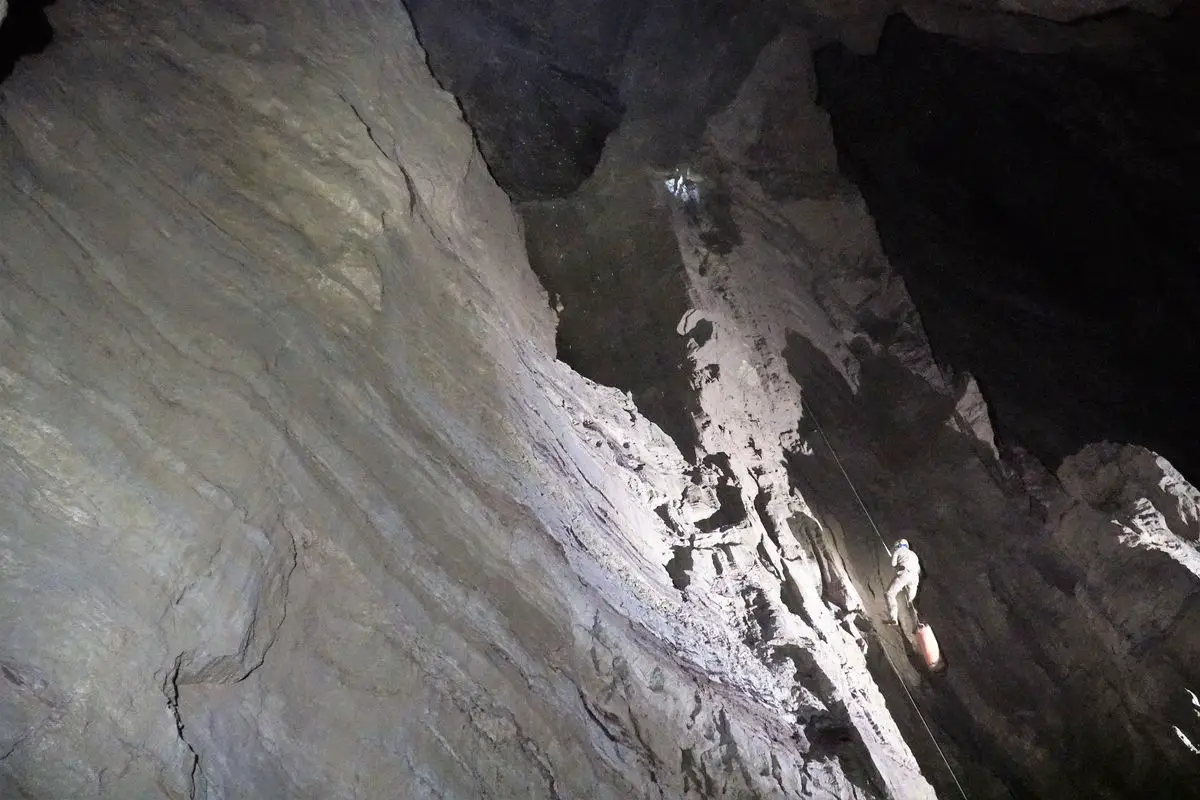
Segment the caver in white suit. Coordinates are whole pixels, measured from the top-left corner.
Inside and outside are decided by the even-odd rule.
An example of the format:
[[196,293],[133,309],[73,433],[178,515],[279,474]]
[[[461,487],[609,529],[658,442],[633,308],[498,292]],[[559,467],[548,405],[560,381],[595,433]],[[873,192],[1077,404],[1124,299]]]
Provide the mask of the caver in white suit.
[[920,564],[918,557],[910,548],[906,539],[900,539],[895,544],[892,557],[892,565],[895,570],[895,576],[887,589],[886,596],[889,615],[888,624],[898,625],[898,608],[897,597],[901,591],[907,591],[909,605],[915,600],[919,586]]

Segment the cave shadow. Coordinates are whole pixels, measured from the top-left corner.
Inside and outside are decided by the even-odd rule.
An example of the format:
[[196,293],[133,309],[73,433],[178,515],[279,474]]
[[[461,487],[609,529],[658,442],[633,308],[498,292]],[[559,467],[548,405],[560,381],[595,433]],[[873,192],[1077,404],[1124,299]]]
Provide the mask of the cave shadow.
[[[514,3],[506,14],[474,0],[404,0],[419,41],[427,55],[431,72],[443,89],[456,97],[492,177],[515,203],[570,196],[593,174],[610,134],[621,124],[626,110],[617,86],[610,78],[619,54],[605,52],[602,48],[565,47],[540,26],[551,22],[528,17],[531,11]],[[600,31],[599,40],[605,41],[606,32]]]
[[1200,61],[1194,53],[1200,5],[1186,2],[1169,22],[1137,14],[1140,42],[1123,50],[1034,54],[992,50],[921,30],[904,14],[889,18],[875,56],[859,56],[836,44],[816,53],[820,105],[830,112],[840,165],[863,193],[891,265],[903,276],[939,361],[973,373],[988,396],[998,434],[1018,442],[1051,469],[1091,441],[1135,441],[1167,456],[1186,475],[1200,472],[1200,418],[1193,412],[1200,385],[1195,370],[1179,368],[1200,358],[1193,300],[1200,288],[1195,262],[1200,249],[1200,207],[1194,187],[1200,176]]
[[7,80],[12,74],[19,59],[25,56],[41,54],[50,45],[54,37],[54,32],[44,9],[53,4],[56,0],[9,0],[7,14],[0,26],[0,84]]

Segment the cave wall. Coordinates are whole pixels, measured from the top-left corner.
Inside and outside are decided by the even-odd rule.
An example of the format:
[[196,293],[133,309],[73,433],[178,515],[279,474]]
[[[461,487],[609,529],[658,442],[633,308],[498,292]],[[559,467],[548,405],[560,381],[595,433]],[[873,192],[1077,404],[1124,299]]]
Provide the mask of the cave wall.
[[[987,432],[963,423],[971,385],[939,368],[903,280],[884,258],[884,244],[856,188],[839,174],[829,119],[794,99],[816,90],[802,37],[792,34],[771,45],[734,103],[710,125],[708,145],[697,157],[699,204],[681,203],[676,221],[696,309],[717,308],[718,334],[741,333],[776,381],[781,358],[805,408],[782,405],[801,419],[783,453],[790,491],[802,497],[817,526],[807,526],[821,564],[824,599],[880,621],[887,568],[878,533],[917,540],[928,578],[918,606],[939,632],[950,669],[935,678],[920,670],[904,640],[872,626],[867,659],[897,721],[939,795],[954,796],[961,781],[970,797],[1165,796],[1188,794],[1196,779],[1194,753],[1181,743],[1172,725],[1191,716],[1187,690],[1194,682],[1194,642],[1188,627],[1195,590],[1196,514],[1175,510],[1189,494],[1161,489],[1182,483],[1166,465],[1124,470],[1109,480],[1122,499],[1102,505],[1067,479],[1064,487],[1052,478],[1045,507],[990,449]],[[1128,528],[1149,528],[1156,508],[1170,520],[1167,550],[1191,555],[1173,561],[1138,544]],[[1099,458],[1081,456],[1081,463],[1121,463],[1127,455],[1112,447]],[[701,416],[702,437],[720,441],[722,428]],[[740,233],[735,244],[708,234],[729,224]],[[763,406],[736,396],[732,405],[756,416]],[[720,396],[734,387],[704,381],[702,393]],[[853,591],[839,590],[838,565],[846,568]],[[775,143],[804,142],[803,158]],[[898,680],[903,680],[924,716],[919,719]],[[722,362],[722,375],[736,369],[736,356]],[[864,496],[870,519],[853,494]]]
[[[1132,446],[1088,447],[1052,475],[1033,460],[998,462],[986,406],[972,378],[938,365],[931,318],[918,312],[862,192],[843,174],[829,117],[817,104],[812,32],[740,3],[692,16],[673,2],[633,8],[616,27],[586,26],[587,14],[462,5],[464,50],[435,35],[453,17],[414,2],[414,27],[395,3],[185,6],[63,2],[49,8],[55,43],[42,57],[18,60],[0,104],[0,491],[0,794],[16,797],[895,797],[972,796],[1186,796],[1196,782],[1195,627],[1200,495],[1163,457]],[[927,568],[919,609],[938,629],[950,668],[928,675],[902,631],[881,627],[887,539],[911,538]],[[526,140],[529,120],[588,135]]]
[[[834,128],[814,102],[831,51],[822,53],[812,74],[807,31],[797,30],[773,39],[731,100],[667,171],[644,144],[639,116],[627,111],[592,175],[570,196],[522,204],[531,258],[560,315],[559,351],[578,371],[627,390],[647,415],[669,429],[690,418],[697,432],[695,462],[720,474],[741,500],[678,539],[668,570],[692,603],[704,595],[731,596],[730,615],[745,617],[758,649],[770,658],[797,638],[811,651],[814,639],[791,631],[823,630],[812,609],[823,604],[852,631],[866,632],[868,666],[906,740],[939,794],[957,794],[960,780],[971,797],[1069,796],[1114,797],[1187,794],[1196,779],[1193,754],[1169,721],[1187,719],[1192,641],[1186,630],[1196,573],[1144,547],[1106,514],[1023,455],[1024,438],[997,416],[1008,462],[999,462],[986,403],[993,375],[974,377],[939,365],[941,336],[956,317],[936,304],[919,316],[907,293],[908,271],[891,267],[893,219],[875,233],[871,189],[854,160],[834,148]],[[917,540],[929,574],[920,609],[941,632],[951,670],[933,679],[921,671],[904,637],[879,632],[887,562],[876,534]],[[995,258],[974,230],[930,229],[928,208],[910,201],[907,211],[925,225],[905,235],[939,251],[970,245],[971,259]],[[954,151],[941,138],[916,155],[894,145],[877,157],[876,170],[897,183],[923,152],[936,159]],[[1061,49],[1062,30],[1024,25],[1016,49]],[[875,141],[898,135],[900,123],[879,121],[870,87],[857,95]],[[1078,409],[1078,358],[1055,386],[1065,419]],[[1042,329],[1010,349],[1027,363],[1037,344],[1068,350]],[[1127,478],[1126,491],[1154,498],[1156,477],[1148,472]],[[1035,187],[1013,188],[1010,203],[1046,208]],[[677,237],[682,264],[659,253],[665,224]],[[1182,526],[1168,548],[1195,552],[1193,527]],[[1083,28],[1106,46],[1127,40],[1102,24]],[[779,508],[758,536],[749,508]],[[1050,427],[1040,407],[1021,419],[1034,432]],[[1057,308],[1040,315],[1057,330],[1074,319]],[[1143,387],[1122,374],[1109,389],[1132,394]],[[1087,441],[1058,434],[1061,458]],[[948,131],[923,121],[938,136],[968,140],[975,131]],[[1008,160],[989,173],[1019,182]],[[1160,584],[1153,600],[1136,590],[1148,581]],[[983,362],[946,359],[950,367],[976,369]],[[861,489],[872,517],[866,518],[851,489]],[[951,310],[965,318],[978,308],[961,301]],[[1031,267],[1020,276],[1032,283],[1046,280]],[[669,342],[669,315],[684,311]],[[986,302],[995,287],[970,285]],[[1030,435],[1028,444],[1044,457],[1043,440]],[[817,581],[817,603],[800,589]],[[839,167],[864,186],[864,200]],[[1094,203],[1115,202],[1102,192],[1092,192]]]
[[[1072,457],[1058,476],[1019,475],[990,448],[989,429],[967,424],[972,382],[939,367],[926,334],[928,313],[917,314],[903,279],[884,257],[887,244],[854,186],[839,174],[829,118],[796,100],[815,90],[817,76],[806,70],[802,35],[774,42],[733,104],[711,122],[707,145],[696,157],[700,202],[683,199],[676,219],[694,307],[722,309],[716,318],[751,341],[768,375],[781,356],[805,404],[791,445],[783,447],[790,489],[802,498],[816,522],[814,550],[832,553],[822,565],[825,599],[850,609],[859,597],[867,620],[880,620],[887,570],[879,536],[905,535],[918,544],[926,574],[919,610],[940,634],[949,669],[937,677],[918,670],[906,642],[873,626],[868,661],[891,710],[939,795],[954,796],[961,781],[970,797],[1185,796],[1195,792],[1197,761],[1175,726],[1195,722],[1190,698],[1197,642],[1189,628],[1197,585],[1195,493],[1166,460],[1139,448],[1097,447]],[[842,593],[833,567],[841,562],[855,591]],[[707,235],[730,225],[739,232],[736,243]],[[732,391],[733,386],[703,382],[705,395]],[[762,406],[738,400],[733,404],[756,416]],[[803,143],[802,157],[777,142]]]
[[[832,683],[855,640],[825,613],[817,663],[764,660],[723,599],[686,604],[667,569],[682,520],[719,513],[722,474],[695,475],[668,437],[618,391],[596,385],[553,359],[555,326],[547,296],[527,264],[519,220],[486,168],[454,98],[435,84],[410,24],[391,2],[332,9],[319,2],[171,7],[135,2],[54,5],[55,46],[44,59],[22,59],[4,87],[0,232],[0,792],[11,797],[640,797],[777,796],[835,797],[928,796],[928,788],[877,692],[843,709],[850,690]],[[857,688],[872,690],[860,653]],[[856,740],[854,726],[884,733]]]

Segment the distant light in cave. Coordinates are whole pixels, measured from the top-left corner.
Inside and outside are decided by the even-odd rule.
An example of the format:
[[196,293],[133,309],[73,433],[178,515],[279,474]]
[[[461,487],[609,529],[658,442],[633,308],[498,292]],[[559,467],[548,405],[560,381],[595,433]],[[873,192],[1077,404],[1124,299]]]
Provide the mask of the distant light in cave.
[[698,203],[700,199],[699,189],[695,181],[691,178],[689,170],[684,170],[677,173],[675,177],[665,180],[665,186],[675,197],[688,203]]

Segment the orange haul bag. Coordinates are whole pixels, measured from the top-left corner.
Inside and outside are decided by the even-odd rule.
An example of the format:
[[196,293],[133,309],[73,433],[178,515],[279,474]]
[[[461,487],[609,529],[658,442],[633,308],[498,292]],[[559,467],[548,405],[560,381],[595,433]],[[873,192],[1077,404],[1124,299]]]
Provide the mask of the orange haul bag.
[[945,668],[945,664],[940,652],[940,648],[931,626],[925,623],[920,623],[914,633],[914,647],[921,656],[927,668],[934,672],[938,672]]

